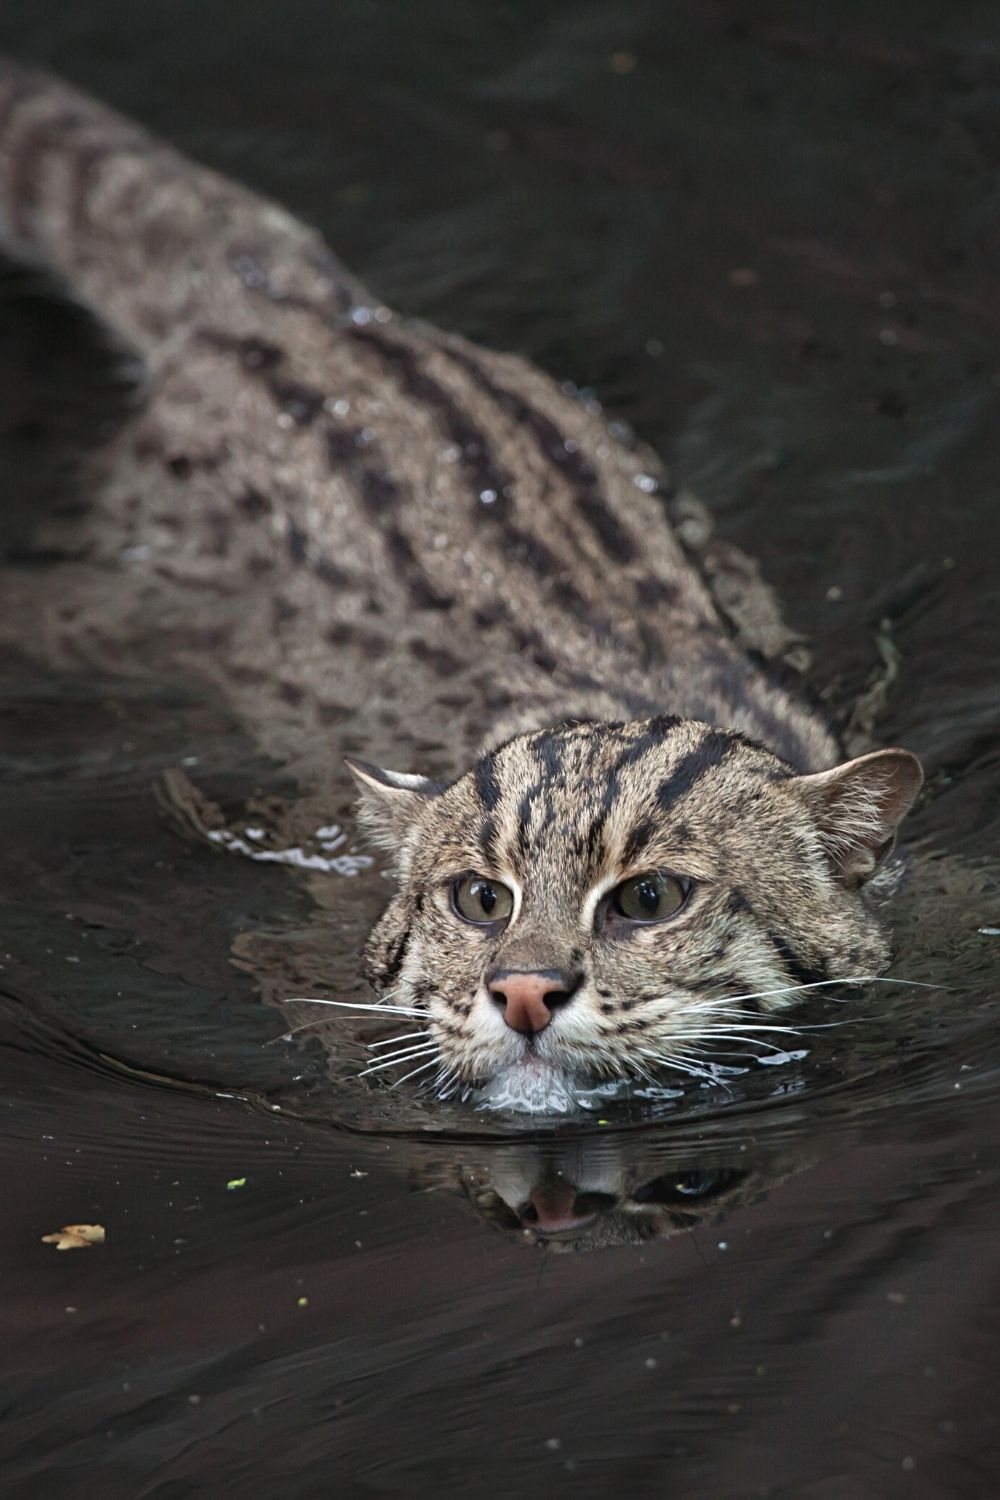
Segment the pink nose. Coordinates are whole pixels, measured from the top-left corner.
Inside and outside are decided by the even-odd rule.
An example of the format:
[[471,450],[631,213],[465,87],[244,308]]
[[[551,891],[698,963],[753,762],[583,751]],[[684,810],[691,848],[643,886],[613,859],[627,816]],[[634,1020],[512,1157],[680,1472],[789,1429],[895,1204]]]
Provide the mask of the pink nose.
[[547,1234],[557,1234],[582,1229],[592,1224],[598,1216],[605,1201],[613,1205],[614,1199],[604,1200],[603,1195],[589,1195],[582,1198],[574,1184],[563,1180],[540,1183],[531,1192],[529,1202],[521,1207],[520,1214],[522,1225]]
[[552,970],[534,971],[507,971],[496,971],[487,981],[487,986],[493,999],[503,1011],[505,1022],[514,1030],[529,1036],[539,1033],[548,1026],[554,1009],[569,1000],[579,984],[579,977]]

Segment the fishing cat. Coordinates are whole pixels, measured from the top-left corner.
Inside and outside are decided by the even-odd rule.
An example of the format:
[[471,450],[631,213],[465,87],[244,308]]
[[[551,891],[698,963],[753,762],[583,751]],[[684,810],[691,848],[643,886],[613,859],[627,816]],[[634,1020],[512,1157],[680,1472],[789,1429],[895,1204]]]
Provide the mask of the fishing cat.
[[51,272],[143,360],[144,404],[109,441],[87,499],[41,521],[35,542],[57,561],[43,600],[34,574],[8,569],[2,635],[56,662],[142,673],[179,664],[213,682],[269,750],[307,781],[332,742],[352,755],[363,823],[392,859],[398,887],[366,946],[366,970],[387,1011],[417,1023],[391,1061],[445,1089],[476,1089],[495,1102],[545,1109],[586,1081],[700,1071],[707,1050],[768,1041],[760,1013],[794,1000],[802,987],[876,973],[889,955],[869,886],[922,782],[918,761],[903,749],[878,750],[842,765],[828,726],[746,657],[668,524],[656,464],[607,423],[599,409],[520,360],[402,320],[367,294],[312,231],[278,208],[184,159],[98,104],[48,78],[8,65],[0,69],[0,225],[7,250]]
[[485,1153],[466,1148],[453,1160],[436,1148],[414,1146],[413,1178],[421,1191],[440,1190],[459,1194],[488,1224],[556,1252],[603,1248],[663,1239],[715,1222],[766,1195],[789,1177],[814,1163],[815,1143],[799,1140],[793,1145],[755,1141],[750,1155],[730,1147],[707,1155],[704,1142],[685,1147],[673,1131],[669,1136],[640,1132],[564,1139],[551,1137],[544,1143],[514,1140]]

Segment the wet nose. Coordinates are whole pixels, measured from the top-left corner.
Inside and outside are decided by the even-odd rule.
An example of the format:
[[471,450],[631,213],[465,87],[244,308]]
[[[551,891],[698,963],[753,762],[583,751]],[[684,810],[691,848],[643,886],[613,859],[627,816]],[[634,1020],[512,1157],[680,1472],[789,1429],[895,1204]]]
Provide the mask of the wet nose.
[[544,1030],[550,1022],[553,1010],[568,1001],[579,986],[581,976],[553,970],[525,971],[499,970],[487,978],[487,987],[493,1000],[503,1012],[506,1024],[516,1031],[531,1036]]
[[609,1195],[598,1193],[581,1193],[573,1183],[563,1180],[537,1184],[532,1191],[528,1202],[521,1207],[519,1214],[522,1225],[544,1234],[559,1234],[588,1227],[602,1214],[614,1206],[616,1200]]

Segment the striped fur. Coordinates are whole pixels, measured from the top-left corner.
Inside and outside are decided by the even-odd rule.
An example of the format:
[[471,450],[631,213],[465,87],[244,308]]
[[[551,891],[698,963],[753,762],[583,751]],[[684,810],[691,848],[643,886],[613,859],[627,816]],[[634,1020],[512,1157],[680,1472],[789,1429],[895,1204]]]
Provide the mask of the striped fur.
[[[878,973],[889,957],[885,935],[862,890],[921,783],[916,761],[904,751],[875,752],[828,773],[804,775],[747,736],[672,716],[631,723],[572,723],[517,737],[482,757],[472,770],[447,787],[400,788],[365,777],[362,812],[372,829],[397,850],[401,889],[371,936],[367,954],[370,976],[379,990],[425,1013],[446,1075],[502,1093],[506,1102],[543,1097],[562,1080],[644,1076],[668,1070],[695,1075],[714,1054],[774,1047],[753,1014],[785,1008],[807,987]],[[493,970],[562,971],[583,976],[570,1004],[558,1009],[546,1030],[528,1040],[505,1025],[484,978]],[[668,872],[691,887],[683,907],[666,922],[631,926],[607,919],[607,901],[620,883],[651,869]],[[483,930],[458,919],[449,892],[454,879],[470,869],[500,881],[516,894],[514,917],[502,931]],[[864,823],[856,816],[861,787],[867,802]]]
[[[394,805],[369,788],[368,815],[394,849],[403,884],[368,946],[372,979],[395,994],[427,996],[449,1061],[464,1079],[493,1076],[515,1042],[478,1026],[482,954],[439,908],[441,881],[457,860],[519,880],[522,912],[500,944],[505,960],[553,966],[564,948],[585,955],[590,986],[559,1023],[562,1064],[572,1071],[621,1072],[647,1030],[655,1042],[684,998],[882,962],[885,946],[837,858],[873,846],[878,817],[858,845],[862,802],[852,797],[854,833],[842,839],[792,775],[831,766],[836,750],[827,726],[747,660],[667,524],[657,461],[611,432],[600,410],[521,361],[403,321],[364,291],[315,233],[278,208],[182,158],[98,104],[43,76],[0,65],[0,233],[8,249],[48,269],[142,356],[147,377],[144,409],[107,444],[91,506],[41,521],[38,544],[64,560],[50,598],[39,606],[36,578],[8,570],[0,637],[61,666],[95,662],[123,673],[183,668],[213,683],[262,744],[312,784],[334,780],[329,745],[439,779],[444,791],[391,787]],[[579,924],[592,883],[641,864],[676,863],[701,882],[683,920],[611,953]]]

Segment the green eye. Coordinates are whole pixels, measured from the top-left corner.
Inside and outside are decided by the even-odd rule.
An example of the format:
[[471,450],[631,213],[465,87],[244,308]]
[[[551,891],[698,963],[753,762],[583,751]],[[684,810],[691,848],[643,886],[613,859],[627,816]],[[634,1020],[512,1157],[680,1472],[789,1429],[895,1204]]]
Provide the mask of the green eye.
[[644,873],[625,882],[614,891],[612,898],[612,911],[633,922],[651,923],[661,921],[677,912],[684,903],[689,888],[677,878],[655,871]]
[[455,908],[459,915],[469,922],[485,925],[499,924],[508,921],[513,911],[513,895],[509,888],[497,881],[478,875],[467,875],[459,878],[454,884],[452,893]]

